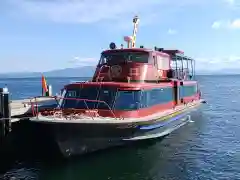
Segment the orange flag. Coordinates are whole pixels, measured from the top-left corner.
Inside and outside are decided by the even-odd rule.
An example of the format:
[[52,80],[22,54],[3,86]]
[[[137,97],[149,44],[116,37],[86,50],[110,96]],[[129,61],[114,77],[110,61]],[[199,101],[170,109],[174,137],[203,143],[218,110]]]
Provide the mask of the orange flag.
[[44,76],[42,74],[42,89],[44,93],[48,92],[48,90],[46,80]]

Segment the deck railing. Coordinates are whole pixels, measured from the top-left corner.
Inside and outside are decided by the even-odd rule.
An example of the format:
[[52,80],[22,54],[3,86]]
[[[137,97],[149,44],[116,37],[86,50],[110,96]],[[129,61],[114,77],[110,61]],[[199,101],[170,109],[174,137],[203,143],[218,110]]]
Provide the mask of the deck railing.
[[[37,100],[40,96],[36,97],[34,97],[33,100],[30,100],[31,106],[31,108],[33,116],[38,117],[40,112],[43,115],[52,115],[56,114],[75,115],[80,113],[78,112],[80,112],[86,116],[88,116],[92,118],[97,115],[97,109],[90,109],[87,102],[90,102],[101,103],[105,105],[106,105],[107,109],[106,110],[110,111],[110,112],[115,120],[116,118],[116,117],[113,111],[109,105],[104,101],[100,100],[95,100],[79,98],[72,98],[64,97],[50,96],[49,98],[55,99],[57,105],[54,109],[53,107],[48,108],[44,108],[44,104],[43,106],[42,104],[43,108],[39,108],[39,104]],[[83,108],[67,108],[62,106],[63,100],[64,100],[83,101],[86,108],[82,109]],[[60,100],[62,100],[61,104],[60,101]]]

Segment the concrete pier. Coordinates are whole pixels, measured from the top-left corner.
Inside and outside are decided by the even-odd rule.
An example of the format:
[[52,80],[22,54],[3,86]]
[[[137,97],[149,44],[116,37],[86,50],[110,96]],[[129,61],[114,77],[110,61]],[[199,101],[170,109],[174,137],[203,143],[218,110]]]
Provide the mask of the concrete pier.
[[[30,101],[35,102],[35,99],[25,99],[21,100],[14,100],[10,102],[11,111],[11,115],[12,117],[21,115],[25,113],[30,109],[31,109],[31,105]],[[40,98],[36,98],[37,103],[45,103],[49,101],[53,102],[56,101],[52,98],[46,97],[38,97]]]

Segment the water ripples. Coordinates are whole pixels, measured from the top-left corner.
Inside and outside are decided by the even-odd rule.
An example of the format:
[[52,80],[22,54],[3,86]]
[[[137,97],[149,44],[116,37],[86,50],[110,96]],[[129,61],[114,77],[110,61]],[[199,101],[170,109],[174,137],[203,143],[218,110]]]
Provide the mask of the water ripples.
[[[60,180],[71,179],[81,179],[85,180],[98,179],[111,179],[118,180],[122,179],[135,180],[157,180],[162,179],[175,180],[189,180],[202,179],[213,180],[240,179],[240,82],[240,76],[199,76],[203,97],[207,100],[207,104],[202,107],[200,112],[194,117],[192,117],[193,122],[182,127],[160,141],[153,142],[145,145],[126,147],[109,150],[86,157],[77,158],[72,161],[57,163],[50,163],[43,162],[30,164],[26,162],[15,166],[9,169],[3,176],[3,180],[13,177],[16,179],[41,179],[45,180],[56,179]],[[54,79],[51,83],[55,89],[60,89],[61,85],[69,83],[69,79]],[[15,80],[12,88],[19,92],[28,95],[32,85],[25,85],[28,89],[25,91],[20,91],[21,83]],[[33,85],[32,89],[35,90],[36,82],[32,83],[29,79],[27,82]]]

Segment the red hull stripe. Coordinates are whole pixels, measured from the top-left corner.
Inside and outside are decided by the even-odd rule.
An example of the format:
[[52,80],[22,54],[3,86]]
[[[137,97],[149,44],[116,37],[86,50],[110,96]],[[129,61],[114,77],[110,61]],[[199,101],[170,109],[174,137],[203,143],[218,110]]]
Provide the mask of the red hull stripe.
[[[118,110],[113,111],[116,117],[121,117],[125,118],[132,117],[138,118],[150,115],[164,110],[173,108],[174,106],[174,101],[164,104],[161,104],[146,108],[144,108],[137,110],[130,111]],[[99,108],[99,115],[101,116],[108,117],[110,116],[111,118],[112,114],[111,111],[107,110],[100,110]]]

